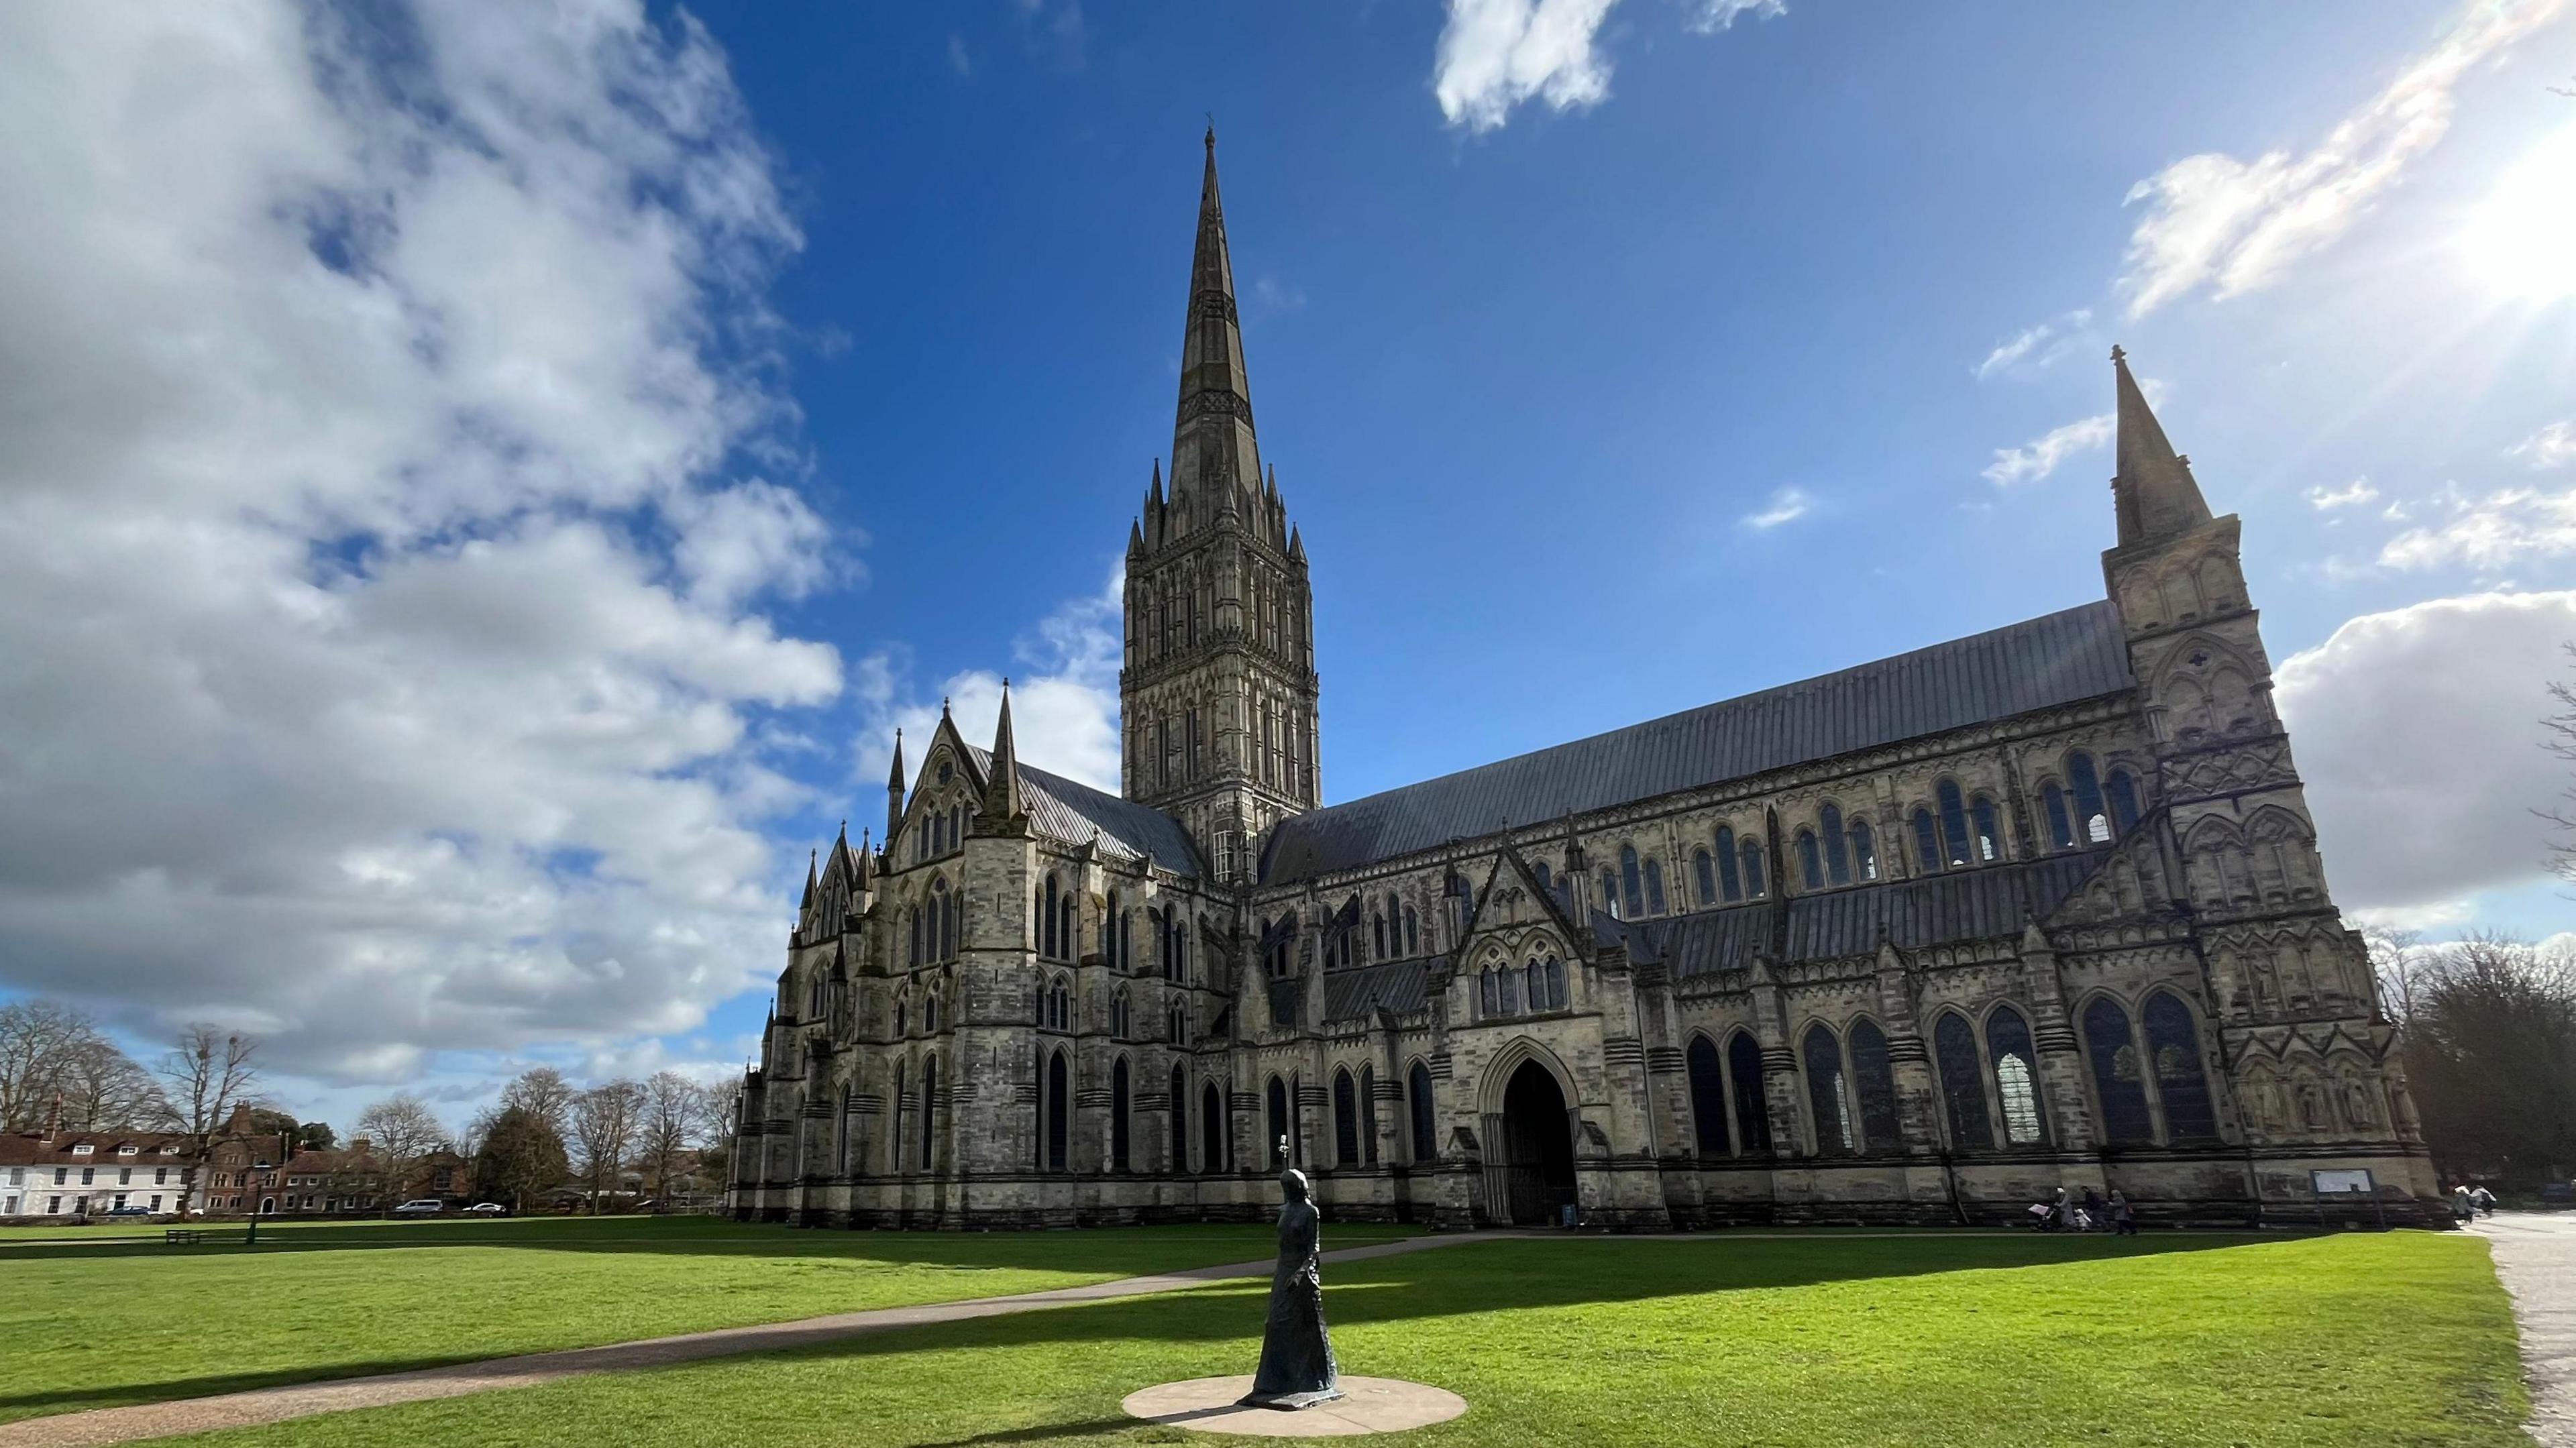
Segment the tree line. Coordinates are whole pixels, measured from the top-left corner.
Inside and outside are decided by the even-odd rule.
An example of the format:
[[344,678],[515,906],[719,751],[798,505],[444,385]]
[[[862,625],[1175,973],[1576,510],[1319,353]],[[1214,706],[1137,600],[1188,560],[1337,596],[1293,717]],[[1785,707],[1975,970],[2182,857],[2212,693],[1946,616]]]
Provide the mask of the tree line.
[[2576,1174],[2576,953],[2561,939],[2539,946],[2503,934],[2480,934],[2429,946],[2411,931],[2366,930],[2378,976],[2383,1011],[2398,1031],[2398,1049],[2425,1140],[2445,1181],[2474,1176],[2521,1189]]
[[[593,1213],[616,1198],[631,1173],[653,1199],[666,1204],[687,1182],[722,1182],[734,1088],[705,1085],[673,1070],[579,1086],[550,1066],[525,1071],[505,1085],[496,1101],[455,1130],[416,1092],[398,1092],[361,1110],[348,1137],[368,1141],[369,1168],[393,1189],[409,1182],[427,1157],[449,1150],[471,1162],[475,1196],[519,1210],[545,1193],[577,1186]],[[105,1034],[88,1015],[55,1001],[31,999],[0,1004],[0,1133],[143,1131],[187,1134],[201,1153],[241,1106],[249,1106],[252,1133],[286,1139],[296,1150],[329,1151],[341,1142],[326,1122],[298,1122],[265,1094],[256,1038],[210,1025],[192,1024],[148,1067]]]

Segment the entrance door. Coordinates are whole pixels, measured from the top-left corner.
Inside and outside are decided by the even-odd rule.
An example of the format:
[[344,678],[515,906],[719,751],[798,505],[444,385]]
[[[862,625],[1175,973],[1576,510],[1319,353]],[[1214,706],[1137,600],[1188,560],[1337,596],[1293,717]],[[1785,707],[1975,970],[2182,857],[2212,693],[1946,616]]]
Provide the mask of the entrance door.
[[1535,1061],[1525,1062],[1506,1086],[1503,1119],[1509,1213],[1515,1225],[1560,1225],[1563,1209],[1577,1200],[1569,1108],[1553,1075]]

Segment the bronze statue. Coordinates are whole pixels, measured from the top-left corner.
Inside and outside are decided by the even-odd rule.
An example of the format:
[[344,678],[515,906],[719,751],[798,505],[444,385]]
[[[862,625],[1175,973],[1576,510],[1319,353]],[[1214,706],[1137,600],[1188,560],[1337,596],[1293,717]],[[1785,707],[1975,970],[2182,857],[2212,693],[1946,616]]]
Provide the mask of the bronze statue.
[[[1292,1166],[1282,1172],[1283,1204],[1279,1219],[1279,1252],[1270,1298],[1262,1352],[1251,1392],[1239,1401],[1243,1405],[1295,1410],[1341,1397],[1337,1366],[1323,1315],[1318,1262],[1320,1216],[1310,1200],[1307,1179]],[[1288,1142],[1280,1138],[1281,1159],[1286,1157]]]

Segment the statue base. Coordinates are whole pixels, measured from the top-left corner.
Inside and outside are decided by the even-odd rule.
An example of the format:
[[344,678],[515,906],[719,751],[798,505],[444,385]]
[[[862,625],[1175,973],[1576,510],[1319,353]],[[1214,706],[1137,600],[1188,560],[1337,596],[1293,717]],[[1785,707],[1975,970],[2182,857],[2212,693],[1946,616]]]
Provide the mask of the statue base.
[[1254,1380],[1249,1374],[1168,1383],[1140,1390],[1125,1397],[1121,1408],[1137,1419],[1199,1432],[1278,1438],[1332,1437],[1403,1431],[1453,1419],[1467,1411],[1467,1401],[1453,1393],[1416,1382],[1343,1375],[1338,1394],[1285,1412],[1286,1399],[1278,1406],[1245,1404]]
[[1347,1396],[1339,1387],[1317,1391],[1267,1396],[1249,1394],[1237,1400],[1239,1406],[1265,1408],[1284,1411],[1294,1411],[1314,1406],[1321,1403],[1340,1399]]

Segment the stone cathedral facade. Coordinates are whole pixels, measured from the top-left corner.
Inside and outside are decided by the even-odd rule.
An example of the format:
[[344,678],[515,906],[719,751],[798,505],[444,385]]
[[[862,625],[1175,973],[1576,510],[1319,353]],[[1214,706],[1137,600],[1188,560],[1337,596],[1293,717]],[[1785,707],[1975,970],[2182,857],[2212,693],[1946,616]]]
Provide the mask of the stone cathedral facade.
[[1211,134],[1202,188],[1169,478],[1158,465],[1128,539],[1121,797],[1019,762],[1006,698],[995,737],[971,742],[948,719],[894,760],[882,841],[837,839],[811,875],[736,1130],[735,1213],[819,1225],[962,1228],[1265,1216],[1283,1138],[1330,1216],[1437,1223],[1566,1223],[1634,1229],[1777,1221],[2007,1221],[2060,1188],[2122,1189],[2150,1221],[2314,1221],[2321,1187],[2368,1182],[2388,1219],[2433,1220],[2441,1209],[2362,946],[2333,906],[2240,561],[2238,519],[2214,515],[2116,351],[2117,471],[2105,597],[2023,622],[1353,801],[1323,802],[1309,560],[1255,429]]

